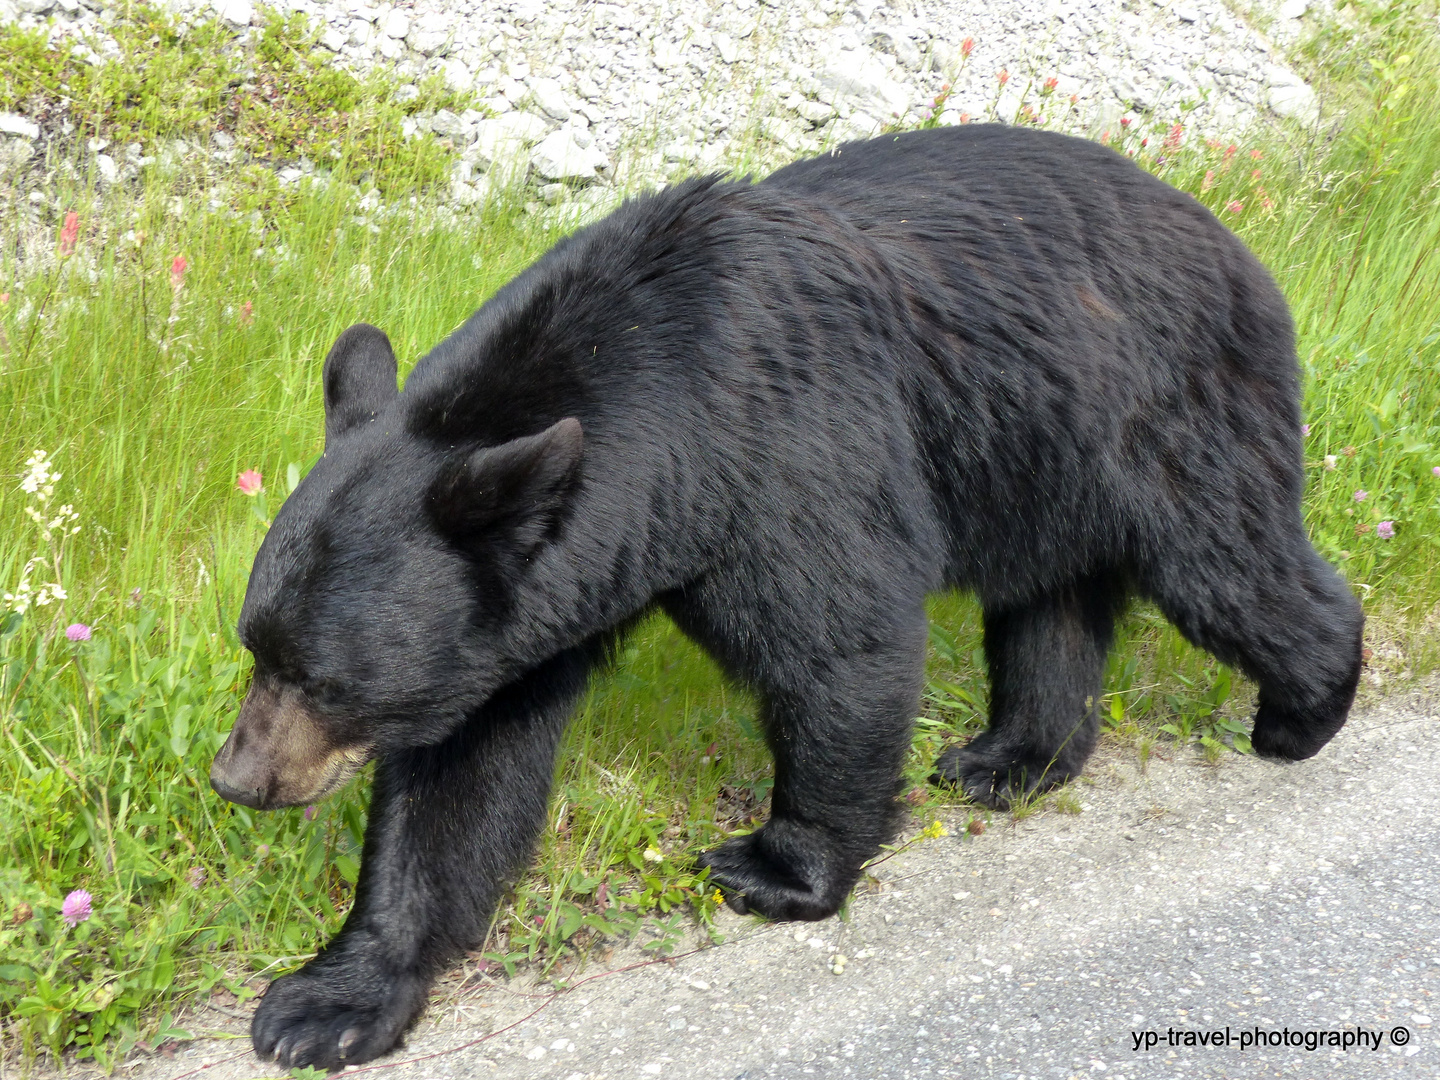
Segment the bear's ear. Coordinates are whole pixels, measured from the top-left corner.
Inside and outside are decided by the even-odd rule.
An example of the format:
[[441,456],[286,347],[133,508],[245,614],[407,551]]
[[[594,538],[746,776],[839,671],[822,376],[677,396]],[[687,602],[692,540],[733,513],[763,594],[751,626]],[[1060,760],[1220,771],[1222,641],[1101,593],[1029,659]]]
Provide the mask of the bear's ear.
[[387,336],[376,327],[362,323],[351,326],[337,338],[324,363],[323,379],[326,443],[330,443],[334,438],[358,424],[369,421],[385,405],[397,396],[397,362]]
[[515,439],[495,447],[482,448],[442,471],[430,492],[431,512],[439,528],[463,549],[522,560],[528,558],[551,530],[579,473],[583,446],[582,427],[576,418],[564,418],[538,434]]

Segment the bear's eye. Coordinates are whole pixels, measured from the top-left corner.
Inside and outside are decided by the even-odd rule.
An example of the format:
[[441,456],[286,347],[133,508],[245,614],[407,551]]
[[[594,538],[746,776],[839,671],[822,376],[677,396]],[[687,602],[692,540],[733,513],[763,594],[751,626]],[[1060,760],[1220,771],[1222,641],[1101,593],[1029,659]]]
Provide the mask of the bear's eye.
[[333,704],[343,699],[345,695],[345,684],[337,679],[322,677],[312,677],[303,683],[304,693],[320,705]]

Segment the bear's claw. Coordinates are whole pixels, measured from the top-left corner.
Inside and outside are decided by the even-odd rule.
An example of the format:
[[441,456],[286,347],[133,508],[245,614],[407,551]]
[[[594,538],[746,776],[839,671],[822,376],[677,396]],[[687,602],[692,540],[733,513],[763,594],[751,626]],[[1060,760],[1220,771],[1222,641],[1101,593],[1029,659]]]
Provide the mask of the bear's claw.
[[369,1061],[394,1048],[424,1002],[424,985],[410,985],[414,980],[395,980],[377,995],[370,979],[350,981],[341,968],[313,974],[306,969],[273,982],[253,1017],[251,1031],[256,1055],[263,1059],[272,1059],[285,1068],[309,1067],[332,1070]]

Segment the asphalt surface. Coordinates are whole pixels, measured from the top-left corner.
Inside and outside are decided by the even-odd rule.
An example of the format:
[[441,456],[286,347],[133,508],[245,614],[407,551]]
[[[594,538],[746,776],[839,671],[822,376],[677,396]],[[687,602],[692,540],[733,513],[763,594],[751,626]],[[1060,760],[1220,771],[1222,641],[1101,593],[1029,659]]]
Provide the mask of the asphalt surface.
[[[948,836],[925,840],[874,869],[883,884],[856,894],[847,922],[768,925],[726,914],[726,944],[664,963],[593,979],[555,998],[522,981],[449,992],[412,1033],[405,1049],[357,1071],[391,1080],[492,1077],[522,1080],[644,1080],[649,1077],[782,1078],[1197,1078],[1440,1077],[1440,741],[1440,681],[1362,708],[1317,759],[1287,766],[1229,754],[1213,767],[1190,753],[1151,759],[1143,773],[1133,750],[1104,747],[1078,786],[1079,814],[1043,811],[1016,823],[999,815],[981,836],[967,833],[958,814]],[[138,1080],[269,1077],[281,1074],[233,1041],[198,1041],[124,1070]],[[609,958],[616,968],[645,958],[632,949]],[[215,1013],[211,1018],[238,1034],[244,1023]]]

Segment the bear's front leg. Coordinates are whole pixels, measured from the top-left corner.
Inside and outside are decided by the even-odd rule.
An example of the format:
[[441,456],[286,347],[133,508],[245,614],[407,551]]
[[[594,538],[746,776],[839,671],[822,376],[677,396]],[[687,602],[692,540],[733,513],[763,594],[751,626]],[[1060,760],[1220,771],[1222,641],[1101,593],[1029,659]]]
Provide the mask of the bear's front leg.
[[370,1060],[392,1049],[423,1009],[432,979],[465,950],[480,946],[503,888],[530,855],[544,820],[557,746],[574,699],[583,688],[589,664],[582,656],[565,654],[501,691],[461,730],[441,744],[383,755],[377,769],[355,903],[341,932],[301,970],[273,982],[251,1021],[255,1053],[287,1067],[337,1068]]

